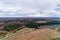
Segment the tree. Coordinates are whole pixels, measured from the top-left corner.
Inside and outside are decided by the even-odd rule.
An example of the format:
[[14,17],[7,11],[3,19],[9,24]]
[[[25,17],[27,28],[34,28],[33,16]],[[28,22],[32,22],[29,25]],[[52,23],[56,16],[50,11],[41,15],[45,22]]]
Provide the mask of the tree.
[[39,29],[38,28],[38,24],[32,21],[30,21],[30,23],[29,21],[27,25],[26,23],[26,27],[31,28]]
[[21,24],[12,24],[14,25],[9,25],[4,27],[4,30],[8,31],[12,31],[22,26]]

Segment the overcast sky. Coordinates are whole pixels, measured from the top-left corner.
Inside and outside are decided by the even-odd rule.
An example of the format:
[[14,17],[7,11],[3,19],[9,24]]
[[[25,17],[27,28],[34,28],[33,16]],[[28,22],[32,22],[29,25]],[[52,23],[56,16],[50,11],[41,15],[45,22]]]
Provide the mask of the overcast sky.
[[60,0],[0,0],[0,17],[60,17]]

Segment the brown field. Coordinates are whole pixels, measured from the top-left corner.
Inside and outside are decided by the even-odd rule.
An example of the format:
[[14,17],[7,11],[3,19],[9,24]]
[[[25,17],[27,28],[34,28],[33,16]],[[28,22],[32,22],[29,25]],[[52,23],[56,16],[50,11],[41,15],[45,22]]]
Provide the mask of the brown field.
[[19,30],[18,32],[14,33],[15,34],[11,36],[9,33],[9,37],[5,38],[2,39],[4,40],[50,40],[56,36],[56,34],[55,36],[56,32],[57,31],[46,28],[37,30],[39,29],[35,30],[34,30],[27,28],[23,29],[22,28],[22,31]]

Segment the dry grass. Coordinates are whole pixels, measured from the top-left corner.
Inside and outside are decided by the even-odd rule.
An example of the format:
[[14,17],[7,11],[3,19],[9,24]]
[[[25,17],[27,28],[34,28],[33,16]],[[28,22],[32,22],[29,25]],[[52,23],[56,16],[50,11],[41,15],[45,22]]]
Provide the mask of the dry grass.
[[[46,28],[42,29],[41,29],[34,31],[31,30],[33,29],[26,29],[22,31],[22,34],[21,31],[16,32],[14,35],[7,38],[4,38],[4,40],[48,40],[54,37],[56,33],[56,31]],[[23,31],[24,31],[24,32],[23,33]],[[26,31],[26,32],[25,33],[25,31]]]

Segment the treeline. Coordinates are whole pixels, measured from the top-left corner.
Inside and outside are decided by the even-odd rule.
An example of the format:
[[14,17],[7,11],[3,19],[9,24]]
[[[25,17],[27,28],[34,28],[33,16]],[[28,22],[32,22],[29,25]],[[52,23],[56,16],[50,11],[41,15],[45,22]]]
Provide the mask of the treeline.
[[60,22],[56,21],[49,22],[45,23],[39,23],[39,24],[32,21],[29,21],[26,23],[22,25],[23,24],[11,24],[7,26],[4,27],[4,30],[8,31],[12,31],[18,28],[21,28],[19,29],[24,28],[22,26],[24,25],[25,27],[38,29],[41,27],[39,26],[49,25],[53,25],[60,24]]
[[60,23],[60,21],[50,21],[52,22],[42,23],[39,24],[40,26],[45,25],[59,25]]

